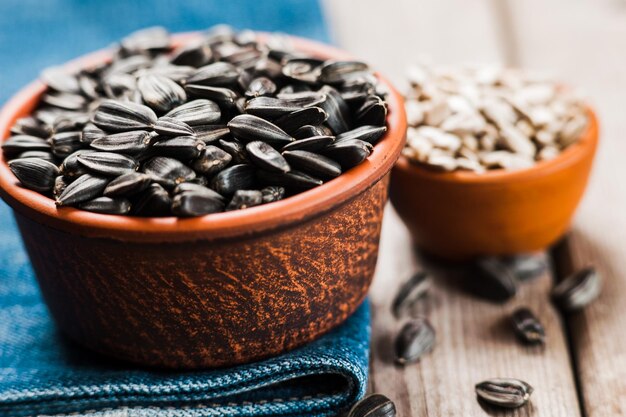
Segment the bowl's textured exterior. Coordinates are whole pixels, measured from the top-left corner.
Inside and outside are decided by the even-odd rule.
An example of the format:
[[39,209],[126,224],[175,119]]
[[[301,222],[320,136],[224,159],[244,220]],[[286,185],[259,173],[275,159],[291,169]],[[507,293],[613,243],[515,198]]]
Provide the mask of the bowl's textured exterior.
[[[193,368],[230,366],[278,354],[313,340],[343,322],[364,301],[376,264],[383,210],[387,197],[389,173],[404,144],[406,121],[401,96],[383,79],[390,92],[389,99],[388,131],[365,162],[324,185],[281,201],[248,209],[188,219],[165,218],[151,219],[97,214],[71,208],[56,209],[53,201],[33,191],[20,187],[4,161],[0,161],[0,195],[12,208],[46,302],[59,327],[74,340],[99,352],[144,365],[172,368]],[[37,81],[22,91],[7,104],[0,114],[0,136],[6,138],[15,119],[30,113],[45,87]],[[312,42],[296,39],[296,47],[326,58],[349,58],[344,52]],[[74,63],[79,66],[106,58],[106,53],[97,53]]]
[[582,138],[553,160],[541,162],[528,169],[517,171],[490,171],[482,175],[466,172],[441,173],[428,170],[410,163],[404,156],[400,158],[393,170],[390,188],[390,198],[393,205],[409,229],[416,245],[424,250],[441,258],[452,260],[465,260],[484,255],[504,255],[541,250],[558,240],[568,229],[573,215],[586,187],[598,140],[598,127],[595,115],[589,110],[590,123]]

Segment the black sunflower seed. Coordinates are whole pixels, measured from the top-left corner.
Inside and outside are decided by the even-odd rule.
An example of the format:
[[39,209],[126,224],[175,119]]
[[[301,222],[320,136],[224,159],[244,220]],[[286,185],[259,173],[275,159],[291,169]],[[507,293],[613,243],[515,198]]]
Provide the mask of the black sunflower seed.
[[272,95],[276,92],[277,88],[276,84],[268,78],[264,77],[259,77],[252,80],[247,87],[245,92],[245,96],[249,98]]
[[396,408],[394,403],[384,395],[375,393],[368,395],[353,405],[346,417],[396,417]]
[[106,75],[102,81],[102,87],[105,94],[109,99],[124,100],[128,99],[136,92],[136,78],[132,75],[120,72],[114,72]]
[[54,185],[55,178],[59,175],[59,171],[56,165],[43,159],[37,158],[24,158],[20,159],[14,159],[8,162],[9,167],[13,173],[24,187],[37,191],[44,192],[50,191]]
[[62,174],[68,177],[74,178],[79,176],[87,172],[86,168],[78,161],[78,156],[82,154],[97,152],[92,149],[80,149],[67,156],[63,161],[60,168]]
[[269,186],[262,189],[261,190],[263,203],[268,203],[278,201],[284,198],[285,192],[285,188],[278,186]]
[[172,80],[162,75],[145,75],[138,78],[137,83],[137,87],[143,99],[144,103],[154,110],[163,113],[167,112],[185,102],[187,98],[184,89],[178,84]]
[[543,344],[545,341],[545,330],[543,326],[534,314],[526,307],[516,309],[511,316],[512,325],[515,332],[518,337],[523,343],[531,345]]
[[81,93],[85,96],[93,100],[98,99],[99,95],[97,89],[98,91],[98,82],[88,75],[83,73],[84,74],[79,74],[78,78],[78,82],[80,89]]
[[320,151],[335,141],[335,136],[323,136],[314,136],[303,139],[299,139],[295,141],[291,142],[283,147],[280,151],[289,151],[300,150],[313,152]]
[[106,187],[103,192],[103,195],[109,197],[131,196],[147,189],[151,182],[150,176],[146,174],[137,172],[130,172],[113,179]]
[[118,176],[136,171],[138,165],[137,161],[130,157],[116,153],[106,152],[92,152],[79,154],[77,157],[78,162],[90,171],[96,174],[106,176]]
[[105,100],[98,106],[93,117],[93,123],[97,126],[106,131],[115,132],[150,129],[156,121],[157,117],[153,110],[146,106],[136,103],[111,100]]
[[356,61],[327,61],[320,69],[319,80],[324,83],[333,84],[342,84],[347,80],[357,74],[369,71],[368,65],[362,62]]
[[313,106],[294,111],[281,117],[276,119],[274,123],[283,130],[288,133],[293,133],[303,126],[308,125],[316,126],[324,123],[328,116],[326,112],[321,107]]
[[130,201],[124,198],[97,197],[97,198],[80,203],[79,208],[96,213],[124,215],[129,213],[131,209],[131,205]]
[[197,98],[210,100],[216,103],[223,110],[230,110],[236,106],[236,102],[239,96],[236,92],[230,89],[222,87],[213,87],[195,84],[185,84],[185,91],[192,96]]
[[226,207],[226,211],[236,210],[243,209],[259,205],[263,203],[263,195],[261,191],[257,190],[237,190],[234,194],[230,202]]
[[297,139],[303,139],[315,136],[334,136],[331,130],[324,126],[319,126],[305,125],[298,129],[293,133],[293,137]]
[[321,103],[325,101],[326,97],[324,94],[314,93],[306,93],[306,95],[285,98],[265,97],[267,96],[257,97],[249,100],[246,105],[245,112],[257,116],[267,119],[277,118],[301,109],[302,107],[319,106],[321,107]]
[[163,116],[157,120],[154,126],[154,131],[163,136],[195,136],[195,130],[186,123],[182,121],[172,117]]
[[349,107],[345,102],[338,91],[331,86],[325,85],[319,91],[324,94],[325,100],[318,104],[328,115],[326,123],[335,135],[340,134],[349,130],[352,123]]
[[188,45],[184,45],[176,49],[173,53],[170,59],[171,63],[177,66],[183,66],[200,67],[209,63],[212,58],[212,52],[210,47],[203,42],[196,42]]
[[427,294],[432,285],[432,281],[429,275],[425,271],[420,271],[412,275],[410,279],[401,285],[392,303],[392,311],[395,317],[400,318],[413,305]]
[[372,150],[372,145],[357,139],[352,139],[339,142],[335,142],[327,147],[323,152],[327,156],[338,162],[344,170],[350,169],[364,161],[370,154]]
[[324,182],[321,179],[315,178],[303,172],[292,170],[286,173],[270,172],[261,170],[257,172],[257,178],[264,184],[268,185],[283,186],[289,189],[296,190],[307,190],[313,188],[322,184]]
[[328,180],[336,177],[341,174],[341,166],[333,160],[322,155],[307,151],[299,150],[292,151],[284,151],[282,154],[291,166],[301,171],[323,180]]
[[79,94],[61,93],[47,93],[42,96],[41,101],[44,103],[66,110],[76,110],[76,111],[85,109],[88,103],[86,98]]
[[230,63],[226,62],[216,62],[197,69],[189,78],[185,80],[185,84],[191,84],[216,87],[228,87],[234,85],[240,75],[240,72],[238,68]]
[[249,164],[250,162],[244,144],[237,140],[228,140],[219,139],[219,147],[221,148],[232,156],[232,159],[235,164]]
[[365,125],[349,131],[343,133],[337,136],[336,141],[339,142],[355,139],[358,139],[373,145],[377,143],[380,138],[385,134],[387,130],[386,126],[377,126]]
[[35,118],[31,116],[28,116],[17,119],[13,126],[11,128],[11,135],[20,135],[35,136],[41,138],[48,138],[52,133],[51,129],[47,127]]
[[271,79],[280,79],[282,72],[282,67],[280,63],[274,59],[268,56],[264,58],[259,59],[256,63],[253,71],[255,76],[263,76],[267,77]]
[[201,193],[208,194],[214,198],[219,200],[224,201],[224,197],[220,194],[213,190],[203,185],[190,182],[185,182],[176,186],[173,191],[174,194],[178,194],[182,193],[187,192]]
[[287,172],[290,170],[290,166],[283,156],[280,153],[267,143],[262,141],[254,141],[246,144],[246,148],[250,161],[260,168],[268,171]]
[[82,133],[79,131],[75,131],[71,132],[63,132],[55,134],[51,137],[50,141],[53,154],[58,157],[63,158],[68,156],[77,150],[84,146],[81,140]]
[[210,144],[215,142],[221,139],[227,138],[230,134],[230,130],[227,126],[223,125],[200,125],[198,126],[194,126],[193,129],[195,136],[206,144]]
[[60,67],[51,67],[45,69],[40,75],[41,80],[50,88],[58,92],[74,94],[78,94],[80,91],[79,83],[75,75],[70,73],[67,69]]
[[113,61],[110,67],[108,67],[106,71],[107,75],[112,74],[125,74],[129,75],[137,72],[142,69],[146,68],[150,66],[152,61],[150,57],[144,54],[135,55],[123,58],[119,58]]
[[56,200],[56,204],[59,206],[64,206],[77,204],[94,198],[100,195],[110,180],[104,177],[96,176],[89,174],[83,174],[68,185]]
[[190,191],[184,191],[174,196],[172,200],[171,210],[175,215],[183,217],[193,217],[224,211],[224,205],[223,201],[207,193]]
[[365,125],[384,126],[386,121],[387,110],[385,102],[377,96],[372,96],[357,110],[356,117],[356,123],[359,125]]
[[171,138],[157,141],[152,147],[152,151],[156,154],[178,159],[182,161],[187,161],[198,157],[205,146],[204,142],[198,139],[194,136],[179,136]]
[[49,142],[44,139],[38,137],[27,135],[18,135],[10,137],[7,141],[2,144],[2,151],[6,158],[11,158],[15,157],[21,153],[27,151],[51,151],[51,146]]
[[434,347],[436,338],[435,331],[427,319],[423,318],[419,318],[406,323],[398,335],[395,342],[396,362],[401,365],[404,365],[418,361],[423,355],[431,351]]
[[174,118],[187,124],[192,127],[209,124],[219,121],[221,117],[221,112],[219,107],[215,102],[204,99],[196,99],[181,105],[167,113],[165,116]]
[[489,257],[480,259],[474,263],[473,270],[475,275],[470,282],[472,292],[477,296],[489,300],[497,302],[504,302],[515,296],[517,292],[517,280],[510,270],[500,259],[493,257]]
[[72,114],[60,116],[56,118],[53,124],[52,128],[55,133],[65,132],[72,131],[78,131],[82,130],[89,121],[90,116],[87,114],[82,114]]
[[240,164],[238,165],[234,165],[221,171],[215,176],[211,182],[211,188],[223,195],[233,195],[237,190],[254,188],[255,180],[255,168],[246,164]]
[[195,68],[191,66],[183,66],[164,64],[163,64],[150,68],[144,69],[136,72],[137,76],[145,75],[147,74],[164,76],[178,83],[183,83],[185,79],[189,77],[195,70]]
[[542,275],[549,267],[549,260],[545,253],[539,254],[522,254],[504,258],[503,261],[514,273],[518,280],[522,281],[526,281]]
[[313,58],[294,58],[285,62],[284,66],[282,68],[282,72],[284,76],[290,79],[301,82],[313,84],[317,83],[320,73],[320,69],[323,63],[323,61]]
[[81,134],[80,141],[85,144],[89,145],[95,140],[104,138],[107,134],[107,133],[92,123],[87,123],[84,127]]
[[93,140],[90,144],[92,148],[103,151],[115,152],[132,156],[138,156],[148,149],[152,140],[152,135],[146,131],[139,130],[135,131],[121,132]]
[[259,117],[248,114],[243,114],[234,117],[227,125],[234,137],[246,142],[261,140],[275,146],[280,147],[294,140],[291,136],[272,123]]
[[599,272],[593,267],[587,267],[571,275],[556,285],[553,289],[551,295],[553,300],[562,311],[569,312],[573,312],[581,309],[593,301],[600,295],[602,284]]
[[533,391],[532,386],[525,382],[517,379],[509,378],[495,378],[476,384],[475,389],[478,398],[486,403],[497,406],[507,408],[516,408],[525,405],[528,401]]
[[17,159],[28,158],[35,158],[42,159],[49,162],[53,163],[57,162],[55,157],[52,153],[44,151],[27,151],[20,153],[17,157]]
[[68,178],[62,175],[60,175],[55,178],[54,183],[52,190],[52,196],[56,201],[59,197],[64,191],[71,182]]
[[132,212],[137,215],[144,216],[151,216],[156,217],[167,216],[171,214],[171,207],[172,201],[167,191],[160,185],[156,183],[152,183],[147,189],[138,194],[132,205]]
[[231,161],[233,159],[231,155],[218,147],[211,145],[207,145],[202,151],[199,157],[192,162],[191,165],[194,170],[205,175],[212,175],[224,169]]
[[150,159],[143,164],[142,171],[152,177],[153,181],[154,181],[172,188],[181,183],[195,178],[196,174],[192,169],[176,159],[162,156],[158,156]]
[[133,32],[121,40],[120,45],[125,54],[129,55],[146,53],[154,53],[168,50],[170,46],[170,39],[168,31],[161,27],[151,27]]

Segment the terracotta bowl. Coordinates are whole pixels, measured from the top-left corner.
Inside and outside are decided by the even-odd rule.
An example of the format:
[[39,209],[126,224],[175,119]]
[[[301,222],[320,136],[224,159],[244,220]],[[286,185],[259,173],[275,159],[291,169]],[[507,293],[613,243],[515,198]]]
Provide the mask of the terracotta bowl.
[[589,109],[590,123],[582,138],[553,160],[541,162],[528,169],[516,171],[489,171],[484,174],[465,172],[440,173],[412,164],[402,155],[391,173],[390,198],[393,205],[409,229],[416,245],[427,252],[447,260],[466,260],[483,255],[503,255],[534,251],[546,248],[560,238],[567,230],[574,212],[585,190],[598,140],[598,125],[594,113]]
[[[172,368],[222,367],[243,363],[278,354],[311,341],[343,322],[364,300],[374,272],[390,170],[399,155],[405,139],[406,121],[401,96],[381,77],[389,92],[388,131],[365,162],[324,185],[278,202],[244,210],[214,214],[191,219],[163,218],[141,218],[97,214],[70,208],[57,209],[51,199],[19,186],[3,159],[0,163],[0,195],[12,208],[46,302],[59,327],[76,342],[102,353],[144,365]],[[34,82],[18,93],[0,112],[0,138],[7,138],[13,121],[32,112],[45,88],[40,82]],[[348,55],[329,46],[294,38],[296,48],[324,58],[346,59]],[[72,62],[73,67],[104,61],[109,53],[100,52]],[[176,38],[180,43],[190,35]]]

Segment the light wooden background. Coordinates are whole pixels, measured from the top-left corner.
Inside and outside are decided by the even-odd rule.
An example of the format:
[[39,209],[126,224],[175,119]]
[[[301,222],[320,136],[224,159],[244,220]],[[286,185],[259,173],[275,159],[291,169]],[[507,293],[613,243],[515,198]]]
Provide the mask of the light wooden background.
[[[371,390],[386,394],[396,402],[400,416],[482,416],[486,415],[588,417],[626,417],[626,192],[626,0],[324,0],[325,9],[336,42],[389,76],[401,88],[406,65],[426,57],[437,63],[496,62],[552,71],[566,82],[580,88],[600,115],[601,142],[589,188],[576,216],[572,230],[565,243],[550,253],[556,270],[523,287],[521,295],[504,305],[495,305],[471,299],[456,289],[454,274],[426,265],[438,279],[433,298],[419,313],[428,314],[438,333],[438,344],[434,352],[417,364],[402,370],[391,364],[391,338],[399,326],[390,316],[389,303],[399,283],[424,264],[411,249],[408,233],[390,206],[384,220],[379,266],[372,291],[374,311]],[[548,293],[553,281],[570,271],[589,264],[595,265],[604,276],[604,290],[599,300],[583,312],[570,317],[561,317],[548,302]],[[500,411],[482,408],[475,399],[473,385],[482,379],[497,376],[518,377],[531,383],[536,389],[530,405],[516,411]],[[547,327],[548,339],[546,349],[526,348],[516,343],[502,319],[518,305],[528,305],[539,314]]]

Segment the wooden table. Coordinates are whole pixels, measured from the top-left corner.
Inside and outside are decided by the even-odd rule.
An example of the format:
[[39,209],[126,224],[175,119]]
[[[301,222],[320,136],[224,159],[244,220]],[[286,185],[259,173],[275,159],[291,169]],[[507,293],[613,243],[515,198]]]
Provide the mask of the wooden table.
[[[600,116],[601,142],[589,188],[566,241],[548,253],[556,268],[523,287],[520,296],[501,306],[473,299],[457,289],[454,274],[440,268],[427,267],[411,247],[408,233],[390,206],[384,220],[379,263],[371,297],[374,306],[371,390],[384,393],[395,401],[400,416],[475,416],[496,415],[586,417],[626,416],[626,278],[621,270],[626,267],[626,115],[626,1],[622,0],[421,0],[325,0],[325,5],[335,40],[346,49],[368,61],[400,84],[406,65],[428,55],[436,63],[495,62],[554,71],[563,80],[584,90]],[[425,266],[437,278],[431,300],[418,313],[428,315],[438,334],[437,348],[419,363],[402,369],[391,363],[392,336],[400,327],[390,313],[389,304],[400,282]],[[605,278],[601,298],[581,313],[562,317],[549,302],[548,293],[554,282],[569,272],[590,264],[595,265]],[[477,402],[472,388],[477,381],[496,376],[518,377],[536,387],[530,405],[513,412],[483,409]],[[543,320],[548,336],[545,350],[520,346],[503,321],[514,308],[524,305],[532,308]]]

